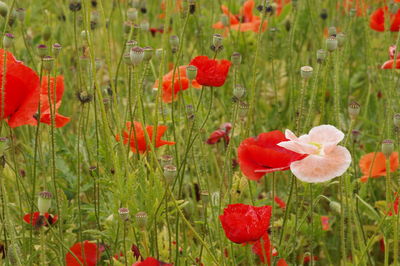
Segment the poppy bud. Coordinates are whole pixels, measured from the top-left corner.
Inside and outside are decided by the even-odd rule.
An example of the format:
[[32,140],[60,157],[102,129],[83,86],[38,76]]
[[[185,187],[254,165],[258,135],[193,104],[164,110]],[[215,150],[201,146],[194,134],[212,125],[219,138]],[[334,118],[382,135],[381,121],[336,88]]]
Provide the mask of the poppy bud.
[[127,208],[119,208],[118,212],[120,216],[121,219],[125,222],[129,221],[129,209]]
[[144,57],[144,49],[140,47],[136,46],[130,50],[130,57],[133,65],[135,66],[139,65],[142,61]]
[[396,127],[400,127],[400,113],[396,113],[393,118],[393,122]]
[[221,22],[224,27],[229,27],[230,25],[229,17],[227,16],[228,15],[222,14],[220,18]]
[[135,216],[137,226],[138,226],[140,230],[144,231],[146,228],[147,224],[148,216],[146,212],[138,212]]
[[56,43],[55,44],[54,43],[52,47],[53,55],[54,57],[58,57],[59,53],[60,54],[62,47],[60,44]]
[[8,5],[2,1],[0,1],[0,14],[1,16],[6,17],[8,12]]
[[166,155],[168,154],[161,156],[161,164],[163,167],[167,165],[171,165],[171,164],[173,160],[173,156],[171,155]]
[[14,35],[10,33],[6,33],[3,38],[3,47],[6,49],[8,49],[12,47],[14,39]]
[[313,68],[309,66],[305,66],[301,67],[301,74],[302,78],[307,79],[308,79],[312,76],[313,72]]
[[341,213],[341,207],[340,203],[339,203],[335,201],[330,201],[329,205],[330,209],[334,211],[339,214]]
[[127,11],[127,16],[128,20],[133,22],[134,21],[137,19],[138,13],[136,9],[134,8],[129,8]]
[[221,35],[219,34],[214,34],[213,37],[213,39],[212,43],[215,49],[215,50],[219,50],[222,46],[222,41],[223,39]]
[[50,39],[51,35],[51,30],[50,26],[46,25],[43,30],[42,35],[44,41],[46,42]]
[[360,104],[356,103],[358,102],[352,101],[348,106],[348,110],[350,118],[353,120],[357,118],[360,112]]
[[52,71],[54,63],[54,58],[50,56],[45,56],[43,59],[43,68],[44,70],[49,72]]
[[49,54],[48,51],[48,47],[46,45],[42,44],[38,45],[37,48],[38,54],[40,58],[43,58]]
[[234,88],[233,93],[233,94],[237,99],[241,99],[245,94],[246,90],[242,85],[238,85]]
[[329,27],[328,30],[328,35],[331,36],[335,36],[336,37],[337,32],[336,27],[332,26],[333,27]]
[[164,175],[168,184],[171,184],[174,180],[177,173],[177,167],[173,165],[169,164],[170,165],[166,165],[163,167],[164,171]]
[[130,55],[130,53],[125,53],[123,56],[124,63],[129,66],[132,66],[133,65]]
[[338,43],[338,42],[336,38],[337,37],[331,36],[326,39],[327,50],[330,52],[331,52],[337,49]]
[[91,101],[92,99],[92,95],[90,94],[86,91],[82,91],[77,93],[77,96],[80,102],[84,104],[85,103],[87,103]]
[[74,12],[80,11],[82,6],[81,5],[81,0],[71,0],[70,2],[69,9]]
[[328,13],[326,9],[322,9],[320,15],[321,19],[326,20],[328,16]]
[[337,37],[338,45],[338,47],[343,47],[343,46],[345,42],[345,37],[346,37],[344,33],[343,32],[339,32],[341,33],[338,33],[336,37]]
[[169,40],[172,52],[173,53],[177,52],[179,47],[179,37],[175,35],[171,35]]
[[189,0],[189,12],[190,14],[194,14],[196,9],[196,0]]
[[17,8],[16,11],[17,19],[21,22],[23,22],[24,21],[26,12],[24,8]]
[[234,52],[231,57],[231,60],[232,62],[235,66],[239,66],[241,64],[242,58],[241,54],[238,52]]
[[381,150],[382,148],[382,152],[385,156],[388,160],[393,152],[394,148],[394,144],[392,140],[388,139],[384,140],[382,142]]
[[361,134],[361,132],[357,130],[352,130],[351,134],[353,142],[356,143],[359,141]]
[[147,20],[143,20],[140,24],[141,31],[142,30],[146,32],[149,31],[150,25],[148,21]]
[[146,61],[150,61],[153,55],[154,51],[152,47],[144,47],[144,55],[143,60]]
[[163,55],[164,50],[162,48],[158,48],[158,50],[157,48],[155,54],[157,59],[160,60],[161,60],[161,59]]
[[196,66],[190,65],[186,67],[186,75],[189,80],[194,80],[196,78],[198,70]]
[[51,192],[45,191],[43,191],[39,193],[38,204],[38,208],[41,215],[44,215],[44,213],[48,212],[49,209],[51,205],[51,200],[53,196]]
[[321,62],[325,61],[327,53],[326,54],[326,50],[322,49],[319,49],[317,52],[317,62],[319,63],[323,63]]

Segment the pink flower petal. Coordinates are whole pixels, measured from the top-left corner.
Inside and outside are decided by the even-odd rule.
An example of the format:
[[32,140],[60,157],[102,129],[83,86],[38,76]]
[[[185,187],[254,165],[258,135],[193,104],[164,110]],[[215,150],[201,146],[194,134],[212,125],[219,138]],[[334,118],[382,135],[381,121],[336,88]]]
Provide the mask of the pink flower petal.
[[310,155],[302,160],[293,162],[290,167],[293,174],[299,179],[304,182],[313,183],[318,183],[328,181],[334,178],[343,174],[351,164],[351,156],[349,151],[345,147],[339,146],[335,146],[330,152],[330,153],[323,156],[317,155]]
[[311,143],[312,142],[318,143],[324,145],[324,152],[328,154],[331,150],[335,148],[338,143],[342,141],[344,137],[344,133],[335,127],[331,125],[322,125],[320,126],[314,127],[314,128],[310,130],[309,134]]
[[295,141],[284,141],[277,144],[277,145],[282,147],[286,149],[297,153],[304,154],[314,154],[318,152],[318,147],[313,145],[309,144],[294,140]]

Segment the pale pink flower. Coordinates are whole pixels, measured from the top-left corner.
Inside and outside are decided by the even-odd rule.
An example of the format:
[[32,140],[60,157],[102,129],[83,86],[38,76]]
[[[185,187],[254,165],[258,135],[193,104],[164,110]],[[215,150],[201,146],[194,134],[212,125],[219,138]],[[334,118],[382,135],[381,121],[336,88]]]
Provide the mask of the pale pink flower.
[[297,161],[291,163],[290,168],[294,175],[303,182],[314,183],[324,182],[330,180],[343,174],[351,164],[351,157],[350,153],[345,147],[336,145],[344,139],[344,133],[333,126],[329,125],[322,125],[312,128],[308,134],[303,135],[298,138],[294,133],[287,129],[284,134],[289,141],[284,141],[277,144],[278,145],[289,150],[302,154],[307,154],[308,156],[301,160]]

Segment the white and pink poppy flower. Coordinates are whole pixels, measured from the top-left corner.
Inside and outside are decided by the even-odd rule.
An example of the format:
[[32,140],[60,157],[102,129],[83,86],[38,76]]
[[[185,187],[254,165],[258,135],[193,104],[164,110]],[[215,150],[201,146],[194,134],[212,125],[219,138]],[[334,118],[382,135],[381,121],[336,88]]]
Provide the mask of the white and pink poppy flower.
[[347,170],[351,163],[351,154],[345,147],[337,145],[344,137],[344,133],[331,125],[321,125],[311,129],[309,133],[298,137],[294,133],[287,129],[285,132],[285,137],[290,141],[284,141],[277,144],[282,147],[297,153],[303,154],[307,154],[308,156],[301,160],[297,161],[291,163],[290,168],[293,174],[299,179],[304,182],[313,183],[325,182],[342,175]]

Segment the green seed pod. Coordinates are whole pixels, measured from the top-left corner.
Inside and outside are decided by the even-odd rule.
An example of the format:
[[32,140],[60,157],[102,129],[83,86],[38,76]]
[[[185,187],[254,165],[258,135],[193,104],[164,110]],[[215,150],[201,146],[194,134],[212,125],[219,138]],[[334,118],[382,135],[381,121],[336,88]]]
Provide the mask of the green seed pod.
[[138,65],[143,61],[144,55],[144,49],[140,47],[136,46],[137,47],[132,48],[130,52],[130,56],[133,66],[137,66]]
[[127,41],[125,45],[125,52],[129,53],[132,48],[136,46],[137,46],[137,41],[133,40],[129,40],[131,41]]
[[329,27],[328,30],[328,35],[331,36],[336,36],[337,32],[336,27],[332,26],[333,27]]
[[344,46],[346,36],[345,35],[343,32],[339,32],[341,33],[338,33],[336,37],[338,42],[338,47],[343,47],[343,44]]
[[234,52],[231,57],[231,62],[232,60],[233,65],[238,66],[241,64],[242,58],[241,54],[238,52]]
[[173,156],[171,155],[166,155],[168,154],[161,156],[160,160],[161,162],[161,166],[171,165],[173,161]]
[[143,20],[142,22],[141,20],[140,26],[141,30],[146,32],[149,31],[150,25],[148,21],[147,20]]
[[305,66],[301,67],[301,75],[303,79],[307,79],[311,78],[311,77],[313,73],[313,68],[309,66]]
[[51,30],[50,26],[46,25],[43,30],[42,35],[44,41],[47,42],[51,37]]
[[196,66],[190,65],[186,67],[186,75],[189,80],[193,80],[196,79],[197,74],[198,70]]
[[176,176],[177,172],[177,167],[173,165],[166,165],[162,168],[164,169],[164,174],[167,184],[172,184]]
[[348,110],[350,118],[353,120],[355,120],[358,116],[360,112],[360,104],[356,103],[358,102],[352,101],[348,106]]
[[146,230],[147,223],[148,219],[148,216],[146,212],[138,212],[135,216],[137,227],[138,225],[139,229],[143,231]]
[[45,191],[43,191],[39,193],[38,204],[38,208],[41,215],[43,215],[48,211],[51,206],[51,200],[53,196],[51,192]]
[[4,17],[6,17],[8,13],[8,5],[2,1],[0,1],[0,15]]
[[213,35],[213,39],[212,43],[215,49],[218,50],[222,45],[223,38],[222,37],[220,34],[215,34]]
[[118,212],[120,216],[121,219],[125,222],[129,221],[129,209],[127,208],[119,208]]
[[175,35],[171,35],[169,40],[172,52],[174,53],[178,51],[179,45],[179,37]]
[[12,47],[14,40],[14,35],[10,33],[6,33],[3,38],[3,47],[6,49],[8,49]]
[[53,56],[57,58],[60,53],[62,49],[62,46],[60,44],[56,43],[55,44],[54,43],[52,47],[53,55]]
[[137,19],[138,15],[138,13],[137,9],[133,8],[129,8],[127,11],[127,19],[132,22],[133,22]]
[[45,56],[43,59],[43,68],[44,70],[49,72],[52,71],[54,64],[54,58],[50,56]]
[[155,54],[157,59],[160,60],[161,60],[163,55],[164,51],[162,48],[158,48],[158,50],[157,48]]
[[320,63],[324,62],[326,58],[327,54],[326,50],[322,49],[319,49],[317,52],[317,62]]
[[150,61],[152,58],[154,53],[154,49],[151,47],[144,47],[144,55],[143,60],[146,61]]
[[24,22],[25,18],[26,12],[24,8],[17,8],[16,11],[17,18],[20,22]]
[[338,42],[336,38],[332,36],[331,36],[326,39],[327,50],[330,52],[332,52],[337,49],[338,45]]
[[41,58],[45,58],[43,57],[48,56],[49,53],[48,48],[46,45],[42,44],[38,45],[37,48],[38,56]]
[[382,142],[381,150],[382,148],[382,152],[385,156],[388,160],[393,152],[394,148],[394,142],[392,140],[388,139],[384,140]]
[[233,95],[238,99],[240,99],[245,95],[246,91],[245,87],[242,86],[242,85],[238,85],[234,88],[233,93]]

